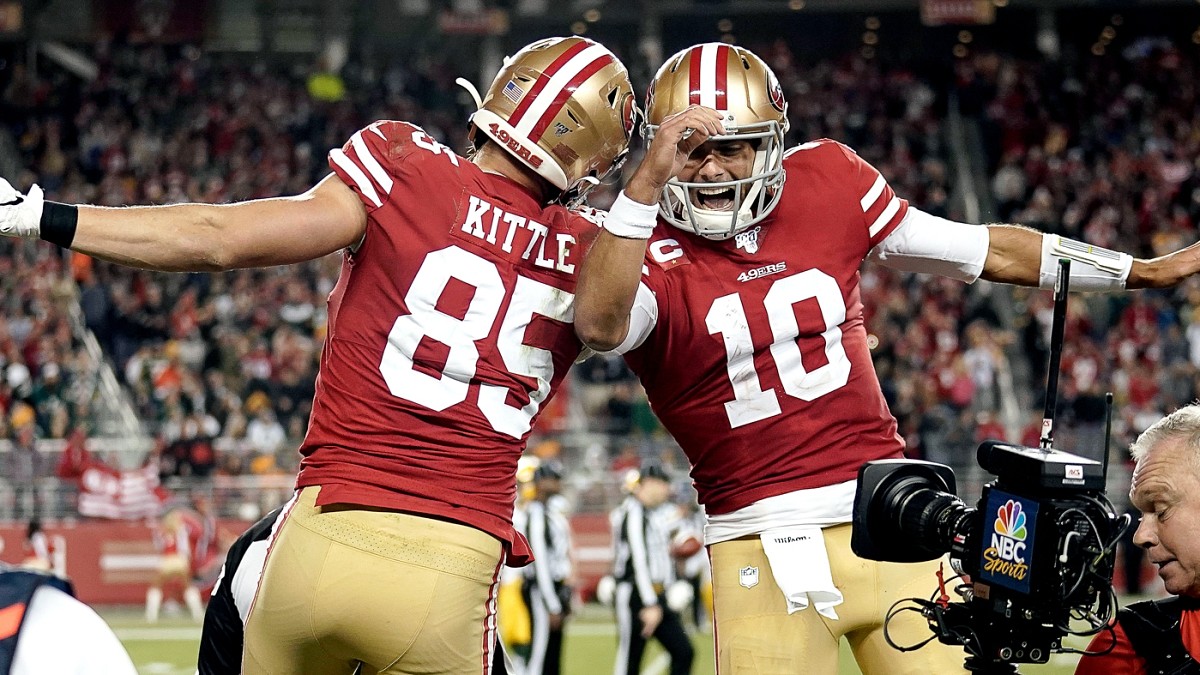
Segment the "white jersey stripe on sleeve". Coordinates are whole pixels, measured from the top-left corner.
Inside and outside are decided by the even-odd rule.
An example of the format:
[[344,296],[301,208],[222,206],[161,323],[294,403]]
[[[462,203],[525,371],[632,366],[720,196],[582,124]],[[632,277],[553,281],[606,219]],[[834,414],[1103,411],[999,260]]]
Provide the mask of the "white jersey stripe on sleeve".
[[360,130],[351,137],[350,142],[360,162],[377,184],[382,189],[385,196],[391,192],[394,182],[373,155]]
[[569,60],[553,75],[515,126],[515,130],[523,136],[529,136],[534,127],[559,94],[580,72],[594,61],[606,55],[611,55],[610,51],[600,45],[596,44],[588,47],[577,54]]
[[701,46],[700,63],[700,105],[716,109],[716,98],[717,60],[719,45],[711,43]]
[[880,215],[869,228],[869,234],[872,238],[887,225],[898,210],[900,206],[900,201],[898,197],[893,196]]
[[330,151],[330,156],[334,163],[344,171],[355,183],[363,195],[377,207],[383,205],[374,187],[366,175],[353,161],[348,158],[342,149],[338,148]]
[[862,198],[860,202],[861,207],[864,213],[870,210],[871,206],[877,201],[886,185],[886,181],[882,175],[879,175],[868,191]]

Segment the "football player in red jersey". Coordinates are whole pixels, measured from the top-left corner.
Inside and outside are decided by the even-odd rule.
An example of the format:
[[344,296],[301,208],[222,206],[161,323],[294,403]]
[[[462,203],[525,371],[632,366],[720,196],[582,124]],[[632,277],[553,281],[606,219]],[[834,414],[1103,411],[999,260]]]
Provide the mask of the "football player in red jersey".
[[512,527],[516,465],[534,419],[583,347],[571,327],[573,294],[584,249],[598,230],[589,212],[566,207],[623,161],[637,111],[627,71],[611,52],[590,40],[574,37],[536,41],[506,61],[471,120],[477,152],[468,160],[409,123],[382,120],[364,128],[328,156],[333,173],[303,195],[225,205],[186,204],[161,207],[103,208],[47,203],[36,186],[25,195],[0,185],[0,234],[41,238],[105,260],[156,270],[213,270],[287,264],[345,250],[341,274],[329,300],[329,321],[295,495],[272,534],[264,573],[246,623],[244,667],[246,673],[351,673],[361,662],[364,672],[485,673],[491,670],[496,582],[501,564],[523,565],[531,558],[526,542]]
[[[712,557],[718,668],[723,673],[837,672],[838,640],[844,635],[867,674],[962,672],[963,651],[935,642],[916,652],[900,653],[887,646],[881,625],[894,601],[931,592],[936,564],[904,565],[860,560],[850,551],[850,523],[857,468],[867,460],[901,457],[904,447],[879,385],[866,343],[858,271],[865,257],[899,269],[937,274],[970,282],[976,279],[1052,287],[1059,256],[1072,258],[1071,287],[1079,291],[1169,286],[1200,270],[1200,249],[1194,246],[1149,262],[1016,226],[960,224],[922,213],[894,193],[880,174],[845,145],[826,139],[784,150],[786,103],[778,82],[764,62],[743,47],[704,43],[673,55],[658,71],[647,97],[648,152],[612,209],[584,264],[576,301],[576,330],[589,347],[622,352],[642,381],[653,409],[690,458],[696,488],[709,516],[706,538]],[[903,613],[888,629],[898,644],[913,644],[930,636],[922,618]]]

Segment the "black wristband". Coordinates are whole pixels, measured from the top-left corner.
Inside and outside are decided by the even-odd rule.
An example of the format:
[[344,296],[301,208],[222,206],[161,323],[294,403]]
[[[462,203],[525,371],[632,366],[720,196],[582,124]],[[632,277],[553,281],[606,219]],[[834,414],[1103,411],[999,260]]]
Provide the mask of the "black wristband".
[[78,210],[77,206],[48,201],[44,201],[40,223],[40,238],[64,248],[70,248],[76,232],[78,217]]

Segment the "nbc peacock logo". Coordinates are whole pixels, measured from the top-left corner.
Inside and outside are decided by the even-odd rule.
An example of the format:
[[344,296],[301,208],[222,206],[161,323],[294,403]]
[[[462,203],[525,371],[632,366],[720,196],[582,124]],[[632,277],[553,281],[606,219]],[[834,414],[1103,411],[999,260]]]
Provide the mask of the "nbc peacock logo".
[[1020,501],[1010,499],[997,508],[990,545],[984,552],[984,571],[996,575],[1007,577],[1016,581],[1022,581],[1026,578],[1029,566],[1026,557],[1028,531],[1027,526],[1027,516]]
[[1026,524],[1026,515],[1023,511],[1021,503],[1009,500],[997,510],[997,517],[995,523],[995,530],[997,534],[1019,541],[1024,541],[1027,535]]

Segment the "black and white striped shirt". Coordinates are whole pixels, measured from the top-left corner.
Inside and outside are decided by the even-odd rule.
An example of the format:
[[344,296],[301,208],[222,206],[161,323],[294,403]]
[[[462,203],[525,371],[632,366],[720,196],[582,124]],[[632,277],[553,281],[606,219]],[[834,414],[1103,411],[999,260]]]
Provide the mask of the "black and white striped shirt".
[[670,555],[668,530],[660,513],[646,510],[640,501],[630,495],[610,516],[613,535],[614,553],[614,577],[616,581],[633,583],[644,605],[657,605],[656,584],[663,588],[674,581],[674,566]]
[[534,500],[526,506],[525,519],[525,534],[535,557],[535,562],[524,568],[524,577],[535,583],[551,614],[564,613],[556,587],[556,582],[563,582],[570,577],[572,571],[571,554],[571,537],[568,519],[557,509],[547,507],[546,503]]

